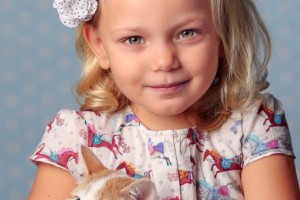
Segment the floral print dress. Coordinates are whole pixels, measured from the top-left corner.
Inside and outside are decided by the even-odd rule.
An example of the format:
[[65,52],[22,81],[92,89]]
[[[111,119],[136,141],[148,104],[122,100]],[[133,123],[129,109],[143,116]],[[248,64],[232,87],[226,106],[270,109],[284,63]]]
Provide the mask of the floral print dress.
[[155,185],[159,199],[165,200],[178,199],[201,199],[205,200],[232,199],[244,199],[241,181],[241,171],[245,166],[254,161],[273,154],[282,154],[294,156],[288,127],[281,103],[270,94],[262,94],[246,112],[233,112],[230,117],[220,129],[209,133],[205,132],[200,132],[193,128],[174,130],[155,131],[149,130],[141,124],[129,106],[118,112],[110,114],[87,111],[63,110],[59,112],[53,121],[49,123],[45,131],[43,138],[30,159],[34,162],[42,162],[57,166],[70,172],[77,180],[81,178],[85,172],[83,161],[79,153],[81,145],[88,146],[98,157],[106,167],[116,170],[121,170],[129,176],[136,178],[147,177],[151,179]]

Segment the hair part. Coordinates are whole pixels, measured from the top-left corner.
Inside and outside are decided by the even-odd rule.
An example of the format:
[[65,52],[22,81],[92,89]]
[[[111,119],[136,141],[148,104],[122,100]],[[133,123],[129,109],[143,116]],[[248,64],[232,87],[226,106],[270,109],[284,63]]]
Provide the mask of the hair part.
[[[191,121],[200,131],[210,131],[218,129],[228,118],[233,110],[244,111],[257,97],[261,91],[267,88],[269,84],[266,79],[267,77],[267,65],[269,61],[271,53],[271,40],[265,24],[257,9],[253,0],[210,0],[212,17],[215,28],[220,38],[224,56],[220,57],[219,62],[219,67],[217,75],[218,83],[212,85],[206,93],[192,106],[187,110]],[[76,41],[76,48],[80,59],[84,67],[80,80],[77,87],[77,92],[81,106],[81,110],[91,110],[105,112],[113,112],[121,109],[128,105],[129,101],[120,91],[115,84],[111,76],[110,71],[104,71],[93,53],[88,46],[83,37],[83,25],[78,26]],[[100,16],[99,8],[92,20],[87,23],[97,29]]]

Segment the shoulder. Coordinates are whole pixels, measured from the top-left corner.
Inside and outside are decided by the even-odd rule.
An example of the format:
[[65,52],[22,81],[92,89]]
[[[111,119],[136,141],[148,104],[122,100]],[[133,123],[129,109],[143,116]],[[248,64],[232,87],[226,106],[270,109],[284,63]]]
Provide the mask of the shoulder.
[[75,140],[79,145],[83,144],[83,145],[87,144],[88,134],[90,130],[98,135],[107,134],[112,134],[116,133],[120,125],[123,124],[126,119],[126,109],[113,113],[108,113],[92,111],[85,111],[65,109],[64,110],[60,110],[47,126],[42,140],[47,140],[49,144],[53,141],[66,145],[70,143],[75,143]]
[[77,110],[63,109],[65,110],[60,110],[56,115],[54,119],[50,122],[50,125],[54,123],[55,123],[54,125],[66,126],[69,123],[79,123],[77,122],[85,123],[87,119],[93,120],[94,119],[99,119],[103,118],[103,115],[98,112],[90,111],[83,111]]
[[95,119],[97,118],[101,118],[94,112],[87,111],[85,112],[75,110],[63,109],[65,110],[60,110],[56,115],[48,124],[45,131],[43,139],[44,138],[45,140],[45,137],[50,137],[55,135],[55,138],[61,138],[59,139],[68,138],[74,138],[77,134],[78,133],[82,132],[86,129],[87,119],[91,120],[92,119],[96,121],[99,121]]
[[[230,127],[242,127],[243,134],[251,132],[257,129],[264,129],[268,132],[272,128],[278,129],[279,128],[288,130],[288,126],[286,121],[284,108],[282,103],[270,93],[264,93],[266,94],[261,94],[247,107],[242,110],[233,110],[230,116],[221,128],[221,131],[227,130],[229,126]],[[238,132],[238,130],[231,130],[235,132]]]
[[284,108],[282,102],[271,94],[272,93],[266,93],[259,95],[255,101],[253,102],[253,106],[251,107],[258,108],[258,112],[261,112],[263,108],[264,109],[269,109],[271,112],[280,114],[281,112],[283,115],[284,111]]
[[238,148],[239,153],[241,153],[243,160],[242,166],[244,167],[249,164],[259,159],[275,154],[282,154],[292,156],[294,156],[293,151],[291,137],[288,126],[283,105],[280,101],[271,94],[267,93],[258,96],[248,107],[241,111],[233,111],[231,115],[218,132],[220,133],[219,137],[226,141],[230,140],[233,145]]
[[76,130],[85,129],[89,126],[92,126],[100,130],[102,130],[101,133],[105,130],[109,130],[113,131],[118,124],[123,124],[126,117],[126,110],[122,110],[114,113],[108,113],[93,111],[85,111],[65,109],[64,110],[60,110],[53,119],[47,126],[47,132],[52,131],[54,131],[58,129],[63,130]]
[[80,146],[83,145],[87,146],[90,141],[92,140],[94,135],[114,134],[118,123],[121,123],[124,117],[123,111],[112,113],[102,113],[90,111],[82,111],[65,109],[58,112],[52,121],[47,126],[40,142],[30,159],[35,162],[40,162],[50,164],[71,172],[76,177],[80,177],[80,167],[78,167],[78,158],[80,150]]
[[253,103],[249,108],[242,113],[242,137],[241,142],[244,159],[244,166],[254,161],[265,157],[270,155],[277,154],[283,154],[293,156],[293,152],[290,134],[287,121],[285,115],[283,104],[276,98],[272,94],[266,93],[268,94],[261,94]]
[[249,106],[245,108],[241,111],[235,111],[232,113],[243,113],[241,114],[245,116],[245,115],[250,114],[255,111],[259,111],[257,110],[262,107],[267,107],[272,110],[278,112],[284,112],[284,108],[282,102],[273,95],[274,94],[268,93],[262,93],[264,94],[259,94],[252,102]]
[[277,128],[288,129],[288,125],[285,116],[285,112],[284,107],[280,100],[279,100],[269,93],[265,93],[260,95],[254,100],[252,104],[241,113],[242,115],[243,121],[245,126],[243,127],[253,128],[253,124],[254,125],[258,126],[259,124],[265,127],[267,132],[268,131],[272,128]]

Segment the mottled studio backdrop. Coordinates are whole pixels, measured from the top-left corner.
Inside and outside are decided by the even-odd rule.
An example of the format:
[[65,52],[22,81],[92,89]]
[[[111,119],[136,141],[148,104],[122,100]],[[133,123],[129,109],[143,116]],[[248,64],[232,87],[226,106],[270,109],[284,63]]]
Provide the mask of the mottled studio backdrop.
[[[12,200],[26,199],[30,187],[34,176],[35,166],[29,162],[28,158],[40,139],[48,122],[54,117],[57,111],[63,108],[77,108],[73,92],[77,80],[80,73],[80,66],[77,60],[74,49],[74,30],[68,29],[61,25],[59,21],[51,0],[0,0],[0,106],[0,193],[1,199]],[[270,74],[269,79],[272,85],[269,90],[282,100],[285,106],[293,141],[295,153],[299,157],[296,161],[298,174],[300,174],[300,77],[300,0],[257,0],[271,31],[274,48],[272,59],[270,65]]]

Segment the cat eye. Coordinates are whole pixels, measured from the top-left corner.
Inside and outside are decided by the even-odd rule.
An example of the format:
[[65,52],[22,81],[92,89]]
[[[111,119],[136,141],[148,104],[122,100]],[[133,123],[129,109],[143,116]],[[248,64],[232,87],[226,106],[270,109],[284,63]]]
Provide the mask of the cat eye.
[[75,199],[76,200],[80,200],[80,197],[76,196]]

